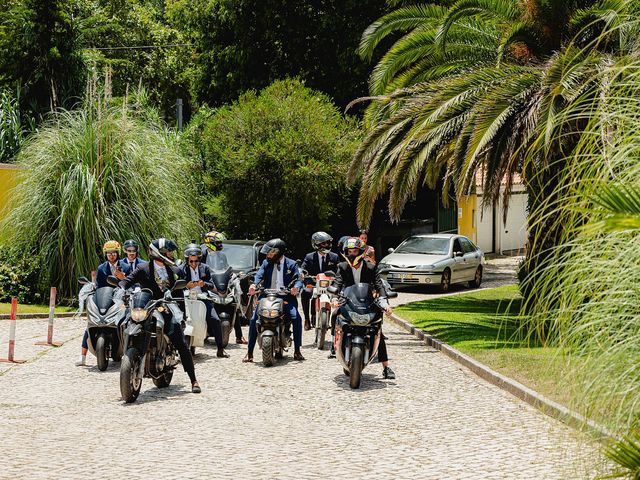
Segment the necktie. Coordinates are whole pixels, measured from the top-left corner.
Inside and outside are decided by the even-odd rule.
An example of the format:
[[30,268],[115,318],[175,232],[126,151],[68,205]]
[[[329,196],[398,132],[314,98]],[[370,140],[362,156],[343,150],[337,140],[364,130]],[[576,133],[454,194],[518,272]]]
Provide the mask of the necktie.
[[322,273],[323,271],[323,256],[321,255],[319,255],[319,272]]
[[278,265],[274,265],[273,268],[272,276],[271,281],[271,288],[274,289],[278,288]]

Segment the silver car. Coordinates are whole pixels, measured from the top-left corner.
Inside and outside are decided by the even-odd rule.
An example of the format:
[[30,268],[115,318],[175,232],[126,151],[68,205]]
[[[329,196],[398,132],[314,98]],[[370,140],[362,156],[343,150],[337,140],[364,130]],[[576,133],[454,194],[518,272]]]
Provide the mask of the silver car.
[[389,249],[389,254],[380,261],[379,267],[392,287],[402,285],[439,285],[442,292],[447,292],[452,284],[466,282],[473,288],[479,287],[482,281],[484,258],[484,253],[465,236],[448,234],[426,234],[413,236],[405,240],[395,249]]

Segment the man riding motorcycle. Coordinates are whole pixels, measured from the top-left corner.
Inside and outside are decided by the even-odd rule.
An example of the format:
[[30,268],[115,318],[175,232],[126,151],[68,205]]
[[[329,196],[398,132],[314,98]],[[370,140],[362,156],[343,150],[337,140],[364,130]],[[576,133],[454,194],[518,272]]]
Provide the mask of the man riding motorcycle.
[[[314,277],[319,274],[329,271],[336,272],[339,261],[338,255],[330,251],[332,246],[332,242],[333,238],[325,232],[320,231],[314,233],[311,238],[311,242],[314,252],[308,253],[305,257],[301,265],[301,269],[307,272],[307,274]],[[305,321],[304,326],[305,330],[311,330],[311,317],[315,312],[315,303],[311,304],[311,300],[313,292],[313,288],[304,288],[301,292],[301,297]]]
[[[148,289],[152,291],[154,299],[162,299],[166,291],[171,289],[180,275],[179,269],[175,266],[174,253],[177,249],[177,245],[171,239],[159,238],[151,242],[149,246],[149,254],[150,262],[139,266],[123,280],[119,284],[120,288],[127,289],[137,284],[143,289]],[[165,320],[165,328],[168,328],[168,335],[180,355],[182,365],[190,379],[193,393],[200,393],[201,389],[196,379],[193,359],[185,340],[179,318],[175,317],[169,310],[161,312]]]
[[[119,258],[121,250],[121,244],[114,240],[108,240],[103,246],[102,251],[106,258],[105,262],[99,265],[97,271],[96,284],[96,288],[108,287],[107,278],[111,275],[115,276],[118,280],[123,280],[126,275],[119,263]],[[86,358],[88,351],[88,330],[85,330],[82,341],[81,354],[79,358],[76,362],[76,366],[82,366],[86,365]]]
[[[293,283],[290,294],[284,298],[284,306],[286,313],[293,323],[294,342],[295,350],[293,359],[301,362],[304,358],[300,350],[302,341],[302,321],[297,308],[297,296],[302,286],[298,264],[293,260],[285,257],[286,243],[282,240],[278,238],[267,241],[259,253],[265,254],[266,258],[255,276],[254,284],[249,287],[249,295],[254,295],[256,291],[256,284],[263,282],[264,289],[274,289],[285,288]],[[250,322],[248,350],[243,362],[253,362],[253,351],[257,338],[256,322],[258,313],[256,309]]]
[[[384,293],[385,289],[384,285],[375,265],[368,260],[365,255],[366,245],[359,238],[351,237],[346,240],[343,247],[343,251],[346,261],[339,263],[334,282],[334,284],[340,291],[357,283],[362,283],[373,284],[378,293]],[[389,366],[388,357],[384,335],[381,335],[380,343],[378,349],[378,358],[383,366],[383,376],[387,379],[395,379],[395,374]],[[385,301],[381,304],[388,316],[392,313],[392,307]],[[332,347],[331,355],[335,355],[334,347]],[[333,323],[335,326],[335,318]]]
[[[196,244],[188,244],[184,251],[185,263],[181,269],[181,275],[187,282],[187,289],[194,290],[198,293],[204,293],[213,288],[213,284],[211,281],[211,273],[209,267],[201,262],[201,248]],[[207,313],[206,314],[207,329],[209,334],[215,337],[218,358],[227,358],[230,356],[224,351],[223,344],[222,333],[220,320],[211,300],[200,300],[205,304]]]
[[[215,231],[211,231],[204,235],[204,243],[200,246],[202,253],[201,263],[207,264],[207,258],[209,254],[220,255],[225,255],[222,253],[223,247],[223,241],[227,240],[226,236],[222,233]],[[234,323],[234,327],[236,338],[236,344],[247,344],[247,340],[243,337],[240,317],[246,321],[246,317],[239,311],[238,312],[239,319]],[[241,300],[242,290],[239,278],[234,278],[234,284],[236,295],[235,301],[238,306],[241,304]]]

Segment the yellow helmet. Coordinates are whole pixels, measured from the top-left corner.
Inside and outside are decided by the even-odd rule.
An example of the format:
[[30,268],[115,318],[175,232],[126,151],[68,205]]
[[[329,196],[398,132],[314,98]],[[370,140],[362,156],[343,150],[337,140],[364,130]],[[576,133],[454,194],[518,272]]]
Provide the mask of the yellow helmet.
[[102,250],[104,255],[105,254],[109,252],[117,252],[119,255],[121,252],[121,244],[117,241],[113,240],[109,240],[104,244]]
[[227,240],[226,236],[222,233],[216,231],[212,231],[205,234],[204,239],[204,243],[210,250],[214,251],[221,250],[222,244],[223,241]]

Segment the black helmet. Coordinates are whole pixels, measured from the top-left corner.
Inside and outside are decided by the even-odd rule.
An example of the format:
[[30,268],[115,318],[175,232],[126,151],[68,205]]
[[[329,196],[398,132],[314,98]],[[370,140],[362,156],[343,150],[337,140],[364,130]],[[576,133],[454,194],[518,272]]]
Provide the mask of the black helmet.
[[[319,231],[314,233],[311,237],[311,241],[312,247],[316,250],[322,250],[326,252],[330,250],[332,245],[331,243],[333,239],[330,235],[323,231]],[[320,248],[322,244],[329,244],[324,246],[324,248]]]
[[125,251],[129,248],[135,248],[137,252],[139,248],[139,247],[138,243],[134,240],[133,239],[129,239],[124,242],[123,247]]
[[184,257],[187,258],[191,256],[197,256],[199,259],[202,255],[202,251],[199,245],[198,245],[194,243],[190,243],[185,247],[184,252]]
[[286,244],[283,240],[279,238],[275,238],[270,240],[264,244],[260,251],[261,254],[268,254],[269,252],[273,252],[279,256],[284,255],[286,248]]
[[167,257],[167,253],[176,251],[178,248],[175,242],[172,240],[164,238],[159,238],[151,242],[149,246],[149,255],[150,259],[156,259],[161,261],[166,264],[175,265],[175,261]]

